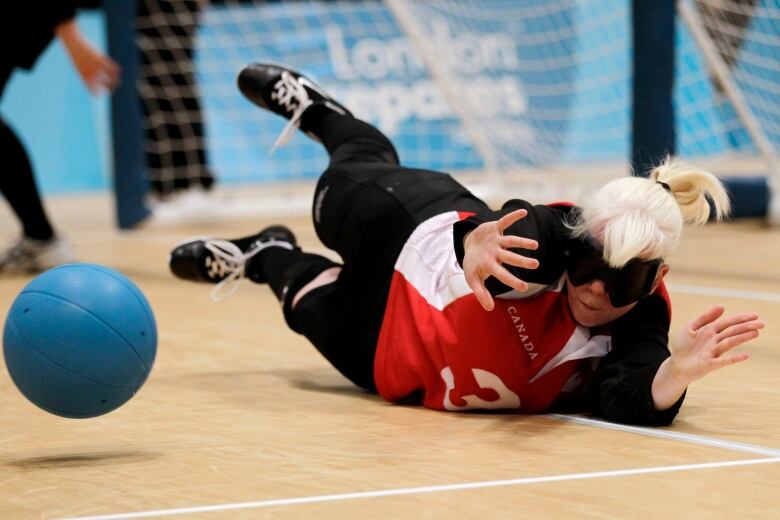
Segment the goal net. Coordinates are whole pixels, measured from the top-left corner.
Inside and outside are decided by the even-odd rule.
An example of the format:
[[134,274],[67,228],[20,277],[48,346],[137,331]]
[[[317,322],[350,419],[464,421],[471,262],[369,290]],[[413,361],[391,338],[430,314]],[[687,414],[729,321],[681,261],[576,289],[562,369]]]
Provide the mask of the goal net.
[[[298,1],[274,2],[223,0],[212,2],[200,19],[194,68],[202,94],[209,158],[222,184],[257,184],[310,182],[328,163],[320,146],[301,135],[271,156],[268,152],[285,122],[252,106],[241,97],[234,83],[237,73],[247,62],[269,61],[287,64],[311,76],[360,117],[378,126],[397,145],[403,164],[451,172],[467,182],[500,192],[519,182],[530,196],[566,196],[565,188],[629,172],[631,129],[631,6],[628,0],[414,0]],[[680,0],[676,39],[675,104],[678,154],[716,171],[727,173],[766,173],[776,161],[780,132],[780,0]]]

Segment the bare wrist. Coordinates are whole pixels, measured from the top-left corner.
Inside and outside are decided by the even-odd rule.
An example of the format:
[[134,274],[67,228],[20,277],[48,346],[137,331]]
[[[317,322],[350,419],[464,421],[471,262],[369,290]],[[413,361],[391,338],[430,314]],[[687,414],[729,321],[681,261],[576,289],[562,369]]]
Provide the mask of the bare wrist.
[[65,40],[73,37],[78,30],[74,17],[67,20],[62,22],[56,26],[55,31],[55,35],[59,38]]
[[58,25],[55,30],[55,34],[57,37],[71,54],[74,52],[79,52],[84,45],[83,37],[76,22],[75,18],[72,18]]
[[469,244],[471,235],[472,235],[473,231],[474,230],[472,230],[465,233],[463,239],[463,245],[464,251],[466,250]]
[[673,359],[669,356],[661,365],[656,373],[652,383],[651,392],[656,410],[665,410],[671,407],[684,393],[690,381],[678,374],[679,370],[675,366]]
[[676,383],[683,386],[688,386],[692,381],[679,366],[675,361],[674,355],[673,355],[667,359],[669,377]]

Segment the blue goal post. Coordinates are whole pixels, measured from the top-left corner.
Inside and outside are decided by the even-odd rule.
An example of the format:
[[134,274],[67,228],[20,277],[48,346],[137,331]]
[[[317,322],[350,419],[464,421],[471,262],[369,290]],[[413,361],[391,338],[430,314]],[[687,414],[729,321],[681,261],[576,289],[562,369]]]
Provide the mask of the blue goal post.
[[122,82],[111,98],[111,116],[113,168],[113,187],[115,202],[117,225],[124,229],[133,228],[149,216],[151,211],[146,207],[145,200],[149,184],[145,168],[141,108],[135,81],[138,71],[138,52],[135,40],[135,26],[136,0],[104,0],[108,38],[108,50],[110,55],[122,68]]

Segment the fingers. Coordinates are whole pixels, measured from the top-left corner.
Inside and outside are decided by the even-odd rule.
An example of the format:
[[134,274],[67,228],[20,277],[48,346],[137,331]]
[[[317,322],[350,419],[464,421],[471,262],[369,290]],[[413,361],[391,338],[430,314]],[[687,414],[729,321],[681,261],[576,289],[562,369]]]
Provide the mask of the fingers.
[[722,333],[718,335],[718,340],[716,345],[713,349],[714,356],[720,356],[727,351],[756,338],[759,336],[759,330],[764,327],[764,323],[759,321],[754,321],[748,323],[737,325],[728,329]]
[[712,362],[716,369],[747,360],[750,356],[746,353],[738,353],[725,355],[728,351],[755,339],[759,337],[759,331],[765,327],[765,323],[759,319],[756,313],[747,313],[719,319],[711,326],[718,331],[716,338],[717,342],[711,351],[714,358]]
[[478,301],[485,311],[492,311],[494,307],[494,302],[489,292],[483,286],[481,291],[475,294]]
[[499,245],[505,249],[516,248],[530,250],[534,250],[538,249],[538,241],[513,235],[503,235],[499,240]]
[[492,310],[494,306],[493,299],[485,287],[484,280],[491,276],[515,290],[522,292],[528,290],[528,284],[514,275],[503,265],[527,269],[537,269],[540,261],[514,252],[509,249],[536,250],[539,246],[538,241],[514,235],[503,235],[503,231],[519,220],[527,216],[527,210],[521,209],[507,214],[498,220],[481,224],[464,238],[464,247],[465,251],[463,265],[467,283],[485,310]]
[[[475,268],[463,269],[467,284],[478,297],[481,290],[486,290],[484,286],[484,280],[492,276],[496,278],[506,285],[518,291],[522,292],[528,290],[528,284],[507,270],[500,262],[496,260],[488,264],[482,263],[480,268]],[[533,266],[533,263],[539,264],[535,259],[528,259],[516,254],[504,252],[508,254],[523,260],[512,259],[512,261],[517,261],[521,267],[528,265]],[[528,267],[532,269],[536,267]]]
[[105,81],[103,77],[98,73],[96,73],[89,77],[85,78],[84,82],[86,86],[89,91],[93,96],[98,95],[104,91],[105,89],[104,85]]
[[99,94],[103,92],[112,92],[119,86],[121,75],[121,68],[110,58],[103,56],[95,61],[84,73],[85,83],[92,94]]
[[503,250],[498,254],[498,260],[503,264],[508,264],[516,267],[528,269],[537,269],[539,266],[539,260],[527,257],[509,251]]
[[726,356],[722,356],[714,360],[714,364],[716,365],[713,369],[721,368],[727,366],[731,365],[748,360],[750,355],[746,353],[737,353],[730,355]]
[[741,314],[723,317],[714,322],[713,326],[715,330],[719,334],[727,329],[736,325],[756,320],[758,320],[758,315],[754,313],[745,313]]
[[720,317],[725,312],[725,308],[721,305],[716,305],[711,308],[701,315],[692,321],[689,325],[692,331],[697,331],[703,327],[711,323]]
[[734,335],[751,330],[759,330],[765,328],[765,323],[757,318],[757,316],[753,315],[754,317],[748,321],[740,321],[730,325],[727,327],[719,331],[717,337],[719,341]]
[[98,76],[99,80],[100,89],[109,92],[113,92],[119,85],[120,80],[120,76],[119,71],[112,68],[104,69]]
[[493,269],[490,274],[506,285],[520,292],[525,292],[528,288],[528,284],[524,281],[511,274],[508,270],[498,263]]
[[467,283],[472,290],[480,305],[487,311],[491,311],[494,307],[494,303],[491,295],[484,285],[483,280],[477,275],[467,277]]
[[464,272],[467,284],[474,294],[480,304],[484,309],[489,311],[493,309],[493,302],[492,297],[484,284],[484,278],[478,269],[471,269]]
[[751,330],[730,337],[718,343],[717,348],[713,350],[713,353],[720,357],[727,351],[754,339],[755,339],[759,336],[759,332],[756,330]]
[[104,76],[106,80],[104,85],[109,91],[113,92],[120,84],[121,72],[120,66],[112,60],[107,58],[104,64]]
[[499,228],[501,232],[502,232],[510,226],[516,222],[527,216],[527,210],[523,209],[519,209],[509,213],[500,218],[497,222]]

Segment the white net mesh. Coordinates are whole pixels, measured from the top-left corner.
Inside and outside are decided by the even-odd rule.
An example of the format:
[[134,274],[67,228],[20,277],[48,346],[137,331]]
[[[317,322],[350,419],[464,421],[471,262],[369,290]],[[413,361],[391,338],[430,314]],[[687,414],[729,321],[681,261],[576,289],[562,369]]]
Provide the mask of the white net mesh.
[[200,7],[198,0],[138,0],[138,11],[136,21],[136,42],[140,52],[140,66],[137,84],[144,114],[144,148],[146,164],[153,190],[162,196],[170,195],[177,189],[211,184],[211,176],[206,163],[203,121],[199,91],[194,72],[195,35],[197,30]]
[[[327,163],[326,153],[302,134],[272,156],[267,153],[285,121],[252,106],[235,88],[235,75],[247,62],[279,61],[308,73],[361,118],[375,124],[394,141],[405,164],[459,173],[472,172],[500,183],[517,175],[526,181],[560,184],[573,172],[578,180],[601,174],[617,175],[627,172],[630,142],[631,70],[630,2],[626,0],[389,0],[270,2],[227,0],[213,3],[204,13],[199,34],[196,69],[204,97],[209,151],[222,183],[307,180],[316,177]],[[775,155],[780,139],[780,59],[780,0],[684,0],[693,10],[710,47],[708,52],[691,32],[688,20],[678,22],[675,103],[679,154],[707,164],[722,165],[727,157],[740,158],[733,170],[765,168],[769,159],[756,141],[755,131],[759,130]],[[749,127],[711,67],[712,55],[724,65],[758,129]]]
[[682,43],[678,51],[678,137],[682,151],[690,155],[703,156],[736,155],[743,158],[759,158],[752,164],[745,164],[746,169],[774,168],[780,148],[780,0],[697,0],[680,4]]

